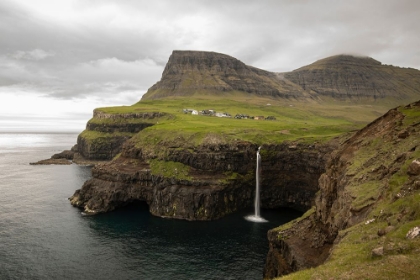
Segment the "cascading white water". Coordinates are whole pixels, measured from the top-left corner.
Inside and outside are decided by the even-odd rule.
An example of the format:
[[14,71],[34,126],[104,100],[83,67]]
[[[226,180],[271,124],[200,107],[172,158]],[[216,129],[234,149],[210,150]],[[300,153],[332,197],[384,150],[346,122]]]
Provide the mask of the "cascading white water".
[[259,147],[257,153],[256,173],[256,183],[255,200],[254,205],[255,209],[254,214],[255,212],[255,217],[260,217],[260,170],[261,160],[260,151],[261,147]]
[[254,215],[247,216],[245,217],[248,221],[257,222],[267,222],[267,220],[263,219],[260,215],[260,181],[261,169],[260,171],[261,165],[261,158],[260,151],[261,147],[259,147],[257,153],[256,174],[256,188],[255,192],[254,211]]

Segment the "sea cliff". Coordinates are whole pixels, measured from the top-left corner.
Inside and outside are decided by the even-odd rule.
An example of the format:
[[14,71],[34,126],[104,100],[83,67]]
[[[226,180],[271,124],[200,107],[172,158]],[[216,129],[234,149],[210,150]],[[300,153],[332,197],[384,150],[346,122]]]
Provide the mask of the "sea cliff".
[[[406,237],[410,229],[420,221],[420,211],[418,205],[418,198],[420,190],[420,170],[417,169],[420,152],[419,138],[420,134],[420,101],[404,107],[395,108],[357,132],[334,152],[326,167],[326,172],[319,177],[320,190],[315,199],[315,206],[301,218],[281,227],[269,231],[268,235],[270,246],[264,273],[265,278],[272,278],[319,265],[327,261],[319,270],[318,274],[328,278],[340,275],[344,279],[365,277],[377,279],[385,276],[384,271],[403,264],[395,260],[395,256],[409,259],[418,257],[419,251],[415,249],[419,241]],[[389,268],[368,267],[372,261],[388,264]],[[415,275],[415,269],[403,275]],[[296,274],[296,279],[301,279],[302,275]],[[351,271],[357,266],[360,271]],[[391,275],[402,275],[392,271]],[[412,265],[404,264],[413,269]]]
[[[95,166],[92,171],[93,178],[88,182],[70,198],[72,205],[83,208],[85,213],[92,214],[110,211],[136,201],[142,201],[148,204],[151,213],[158,216],[192,220],[213,220],[252,205],[255,192],[255,183],[256,153],[258,146],[249,142],[242,142],[194,145],[183,143],[184,147],[174,146],[172,142],[158,148],[165,153],[156,154],[136,145],[133,139],[123,146],[121,155],[112,162]],[[289,207],[304,211],[312,206],[314,196],[318,189],[317,181],[321,173],[325,171],[324,166],[329,153],[335,147],[333,142],[315,145],[283,143],[279,145],[262,146],[262,188],[261,195],[262,207],[270,208]]]

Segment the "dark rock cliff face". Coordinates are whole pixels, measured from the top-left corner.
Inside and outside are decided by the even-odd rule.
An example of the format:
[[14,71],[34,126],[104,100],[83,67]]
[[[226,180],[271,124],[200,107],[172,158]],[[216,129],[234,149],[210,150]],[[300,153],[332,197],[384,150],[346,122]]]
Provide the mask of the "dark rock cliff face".
[[99,166],[95,167],[92,173],[94,178],[84,184],[82,188],[75,193],[71,199],[72,205],[83,208],[86,214],[95,214],[110,211],[136,201],[142,201],[147,203],[152,214],[158,216],[172,218],[192,220],[205,220],[216,219],[247,206],[252,192],[250,186],[240,187],[227,183],[222,185],[216,181],[211,179],[197,181],[181,180],[152,175],[148,166],[141,170],[123,164],[114,163],[112,167],[108,165]]
[[[74,194],[71,200],[72,205],[83,208],[86,213],[98,213],[110,211],[134,201],[143,201],[148,204],[151,213],[158,216],[192,220],[213,220],[252,205],[255,192],[255,171],[257,146],[247,142],[240,142],[223,145],[217,144],[213,145],[209,144],[199,146],[194,149],[166,149],[165,160],[185,164],[188,168],[188,178],[177,178],[153,174],[147,162],[151,159],[143,150],[128,142],[124,147],[120,158],[109,163],[96,166],[93,170],[93,178]],[[335,145],[308,145],[304,144],[292,145],[272,145],[261,148],[267,156],[263,157],[263,178],[261,190],[262,207],[271,208],[286,206],[301,210],[306,210],[311,207],[317,188],[317,181],[324,168],[328,154]]]
[[[315,207],[303,218],[295,222],[288,227],[270,230],[268,234],[269,248],[264,274],[264,278],[273,278],[303,269],[320,265],[327,259],[334,244],[340,242],[338,232],[364,221],[377,202],[384,198],[384,193],[388,190],[390,177],[401,169],[406,162],[411,162],[409,155],[418,149],[420,129],[418,121],[411,124],[407,116],[398,109],[392,109],[386,114],[359,131],[334,152],[326,167],[326,171],[319,179],[320,190],[315,199]],[[413,110],[408,115],[416,116],[420,107],[420,101],[407,106],[404,110]],[[414,185],[417,184],[414,177],[407,182],[407,189],[415,189]]]
[[86,183],[71,199],[72,204],[79,207],[83,207],[86,213],[97,213],[109,211],[134,201],[145,201],[149,206],[151,213],[158,216],[192,220],[205,220],[216,219],[250,205],[252,198],[253,185],[247,184],[245,179],[232,180],[223,174],[226,170],[227,164],[231,165],[231,170],[247,172],[239,163],[252,162],[253,154],[256,149],[253,145],[241,143],[231,145],[223,150],[218,147],[207,145],[199,147],[192,154],[189,150],[168,149],[167,160],[181,162],[185,164],[190,163],[189,173],[190,179],[181,179],[174,177],[165,177],[161,175],[153,175],[147,162],[148,158],[141,148],[137,148],[131,143],[127,143],[120,158],[107,164],[95,166],[92,173],[94,178]]
[[215,92],[238,91],[260,95],[274,96],[288,98],[303,98],[302,94],[294,84],[278,78],[276,74],[249,66],[238,60],[230,56],[214,52],[192,51],[174,51],[170,57],[168,62],[165,68],[160,81],[151,87],[142,99],[154,99],[169,96],[185,95],[204,90]]
[[91,160],[110,160],[118,154],[120,153],[123,143],[128,140],[131,136],[116,136],[108,137],[110,136],[99,137],[93,140],[88,139],[82,136],[84,135],[79,135],[77,141],[78,150],[81,155],[86,159]]
[[302,211],[308,210],[313,204],[313,199],[318,189],[318,180],[320,175],[324,172],[326,163],[332,152],[338,145],[337,140],[332,140],[327,145],[315,144],[289,143],[285,143],[277,145],[264,145],[261,153],[263,158],[262,165],[262,181],[265,191],[261,193],[261,200],[263,205],[270,208],[283,207],[293,208]]

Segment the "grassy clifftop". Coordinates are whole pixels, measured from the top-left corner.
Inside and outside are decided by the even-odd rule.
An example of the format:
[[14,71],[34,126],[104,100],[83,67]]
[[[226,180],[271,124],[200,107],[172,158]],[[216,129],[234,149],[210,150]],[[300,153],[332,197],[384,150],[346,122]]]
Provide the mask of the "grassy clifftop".
[[[374,119],[386,111],[386,106],[381,105],[323,104],[282,100],[281,99],[263,98],[236,92],[232,92],[224,98],[204,95],[188,99],[184,97],[155,100],[143,100],[131,106],[100,108],[96,110],[109,114],[120,114],[150,112],[160,112],[166,115],[153,120],[154,125],[145,129],[135,137],[141,142],[153,137],[153,145],[163,141],[175,140],[181,133],[184,139],[190,139],[196,144],[200,144],[209,134],[218,135],[221,142],[228,142],[238,140],[248,141],[258,144],[279,143],[285,140],[316,141],[326,140],[348,131],[359,129],[365,124]],[[193,109],[198,111],[211,109],[217,112],[228,112],[232,118],[185,114],[182,109]],[[245,114],[251,116],[274,116],[276,120],[234,119],[235,114]],[[93,118],[90,122],[97,123],[113,123],[110,119],[105,120]]]

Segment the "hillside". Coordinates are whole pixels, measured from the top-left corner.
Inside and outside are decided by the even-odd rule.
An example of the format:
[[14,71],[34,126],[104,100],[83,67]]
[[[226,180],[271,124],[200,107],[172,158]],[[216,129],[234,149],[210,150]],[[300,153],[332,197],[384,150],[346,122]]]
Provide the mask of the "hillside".
[[[280,227],[269,232],[270,250],[266,264],[265,277],[270,278],[301,270],[284,279],[417,279],[419,274],[420,240],[419,236],[420,216],[419,200],[420,189],[420,101],[404,107],[395,108],[365,127],[343,143],[333,154],[326,167],[326,171],[319,179],[320,190],[315,199],[315,206],[300,219]],[[316,269],[302,270],[319,265]]]

